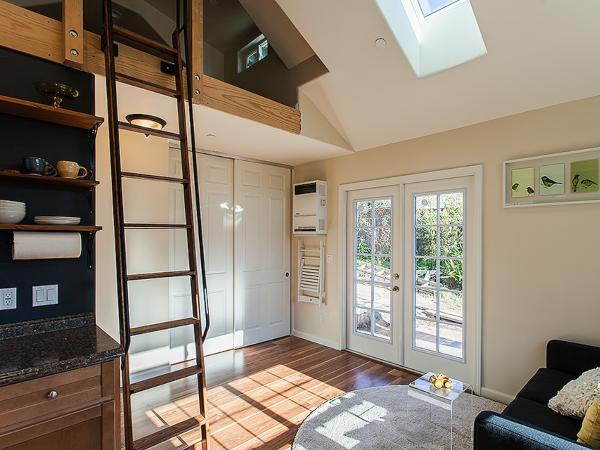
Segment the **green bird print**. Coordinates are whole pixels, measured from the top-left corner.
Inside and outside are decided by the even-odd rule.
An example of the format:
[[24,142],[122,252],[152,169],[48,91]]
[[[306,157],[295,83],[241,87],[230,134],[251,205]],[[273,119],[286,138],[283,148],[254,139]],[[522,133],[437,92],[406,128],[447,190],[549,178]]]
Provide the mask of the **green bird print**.
[[555,185],[556,184],[564,184],[560,182],[557,182],[546,176],[542,176],[541,179],[542,182],[545,187],[549,188]]
[[529,195],[534,195],[535,192],[533,188],[531,187],[527,187],[527,191]]
[[512,190],[515,191],[518,189],[519,185],[519,183],[514,183],[512,186]]
[[585,180],[581,180],[580,184],[587,188],[588,188],[594,185],[597,185],[597,183],[592,180],[588,179],[583,179]]
[[573,178],[571,183],[573,192],[577,192],[577,187],[579,183],[580,177],[579,173],[578,175],[577,173]]

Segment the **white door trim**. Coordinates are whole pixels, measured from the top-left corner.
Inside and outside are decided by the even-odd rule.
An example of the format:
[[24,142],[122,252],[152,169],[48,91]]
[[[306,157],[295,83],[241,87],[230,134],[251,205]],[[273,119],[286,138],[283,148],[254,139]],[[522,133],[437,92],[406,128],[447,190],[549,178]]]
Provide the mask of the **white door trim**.
[[479,394],[481,387],[481,373],[482,317],[482,259],[483,229],[482,225],[483,211],[483,165],[477,165],[469,166],[414,174],[343,184],[339,185],[338,198],[338,279],[340,332],[339,341],[339,349],[347,349],[347,332],[346,319],[347,297],[346,279],[347,255],[346,243],[347,235],[347,224],[348,192],[358,190],[396,185],[400,185],[403,194],[405,184],[462,177],[473,176],[475,188],[473,206],[475,210],[475,219],[471,225],[475,244],[477,250],[473,252],[471,263],[474,267],[475,277],[474,286],[472,295],[476,301],[475,322],[471,325],[477,337],[476,342],[476,360],[474,366],[474,391]]

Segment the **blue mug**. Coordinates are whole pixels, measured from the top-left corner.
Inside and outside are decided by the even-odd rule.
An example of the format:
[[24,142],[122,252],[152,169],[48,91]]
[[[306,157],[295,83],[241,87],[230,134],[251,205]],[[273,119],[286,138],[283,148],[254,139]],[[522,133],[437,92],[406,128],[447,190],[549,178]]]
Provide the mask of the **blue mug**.
[[43,158],[33,156],[29,156],[24,159],[24,166],[27,172],[33,174],[48,176],[55,176],[57,173],[56,169]]

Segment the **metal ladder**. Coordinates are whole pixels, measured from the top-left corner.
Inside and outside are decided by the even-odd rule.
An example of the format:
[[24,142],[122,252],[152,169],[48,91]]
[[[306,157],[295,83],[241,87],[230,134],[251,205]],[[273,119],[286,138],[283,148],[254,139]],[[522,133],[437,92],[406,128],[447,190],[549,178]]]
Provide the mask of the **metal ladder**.
[[[104,31],[103,40],[105,59],[113,202],[116,260],[121,341],[126,351],[121,364],[122,373],[125,445],[126,450],[141,450],[149,448],[200,426],[201,440],[188,448],[208,449],[208,438],[206,384],[202,343],[208,331],[209,323],[204,255],[199,207],[199,193],[197,176],[193,177],[197,208],[203,300],[205,308],[205,330],[203,336],[198,287],[198,270],[196,257],[190,165],[188,157],[188,138],[181,49],[181,36],[185,38],[186,55],[190,55],[189,35],[187,31],[191,26],[191,8],[189,0],[184,0],[184,26],[180,27],[179,0],[177,4],[177,27],[173,33],[173,48],[113,24],[112,0],[103,0]],[[131,403],[131,397],[135,394],[194,375],[197,380],[199,407],[199,415],[163,428],[151,434],[134,440]],[[131,383],[130,372],[129,348],[132,336],[181,327],[193,325],[196,350],[195,364],[136,382]],[[192,300],[192,317],[131,328],[128,292],[128,282],[133,281],[165,278],[189,276]],[[189,270],[181,271],[128,274],[125,235],[126,229],[185,229],[187,234]],[[124,218],[123,193],[122,177],[181,184],[184,190],[185,224],[125,223]],[[119,137],[119,129],[180,141],[182,178],[169,177],[122,171]],[[176,98],[179,124],[179,133],[146,128],[119,121],[116,85],[117,81]],[[115,62],[115,41],[133,43],[174,63],[176,86],[175,90],[117,72]],[[195,148],[192,102],[188,103],[191,148]],[[191,99],[191,70],[187,70],[187,98]],[[192,157],[194,172],[197,175],[196,160]]]

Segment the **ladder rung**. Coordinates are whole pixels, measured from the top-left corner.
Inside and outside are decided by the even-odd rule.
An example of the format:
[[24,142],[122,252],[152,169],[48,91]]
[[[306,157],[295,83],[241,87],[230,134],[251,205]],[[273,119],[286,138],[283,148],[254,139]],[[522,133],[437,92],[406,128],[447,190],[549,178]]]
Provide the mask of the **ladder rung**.
[[166,427],[152,434],[138,439],[133,442],[133,450],[145,450],[165,441],[188,431],[205,423],[205,419],[201,416],[197,416],[179,423]]
[[149,48],[151,48],[167,55],[174,56],[178,54],[176,49],[151,39],[145,37],[139,34],[127,29],[120,26],[114,25],[113,30],[114,35],[119,36],[126,39],[137,43]]
[[140,79],[121,73],[116,73],[116,80],[125,84],[137,87],[148,90],[171,97],[176,97],[179,95],[177,91],[173,89],[166,88],[160,85],[144,80]]
[[150,378],[131,384],[130,389],[130,393],[137,393],[162,385],[194,375],[201,373],[202,369],[196,366],[191,366],[185,368],[166,373],[155,377]]
[[190,182],[187,179],[171,177],[161,176],[148,174],[129,172],[121,172],[121,175],[124,177],[149,180],[156,181],[160,181],[176,183],[187,184]]
[[198,319],[191,317],[190,318],[178,319],[178,320],[163,322],[131,328],[131,335],[138,335],[143,334],[150,333],[163,330],[176,328],[194,324],[199,323]]
[[196,273],[193,271],[172,271],[170,272],[159,272],[151,273],[131,274],[127,275],[128,281],[145,280],[150,279],[164,278],[168,278],[186,276],[194,276]]
[[179,139],[181,138],[180,134],[172,132],[161,130],[149,128],[131,124],[124,122],[119,122],[119,128],[129,131],[140,133],[147,135],[153,135],[159,137],[167,138],[172,139]]
[[125,223],[123,226],[128,229],[188,229],[192,226],[185,224],[160,224],[138,223]]

